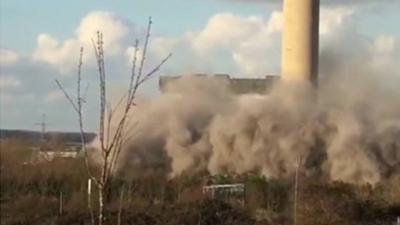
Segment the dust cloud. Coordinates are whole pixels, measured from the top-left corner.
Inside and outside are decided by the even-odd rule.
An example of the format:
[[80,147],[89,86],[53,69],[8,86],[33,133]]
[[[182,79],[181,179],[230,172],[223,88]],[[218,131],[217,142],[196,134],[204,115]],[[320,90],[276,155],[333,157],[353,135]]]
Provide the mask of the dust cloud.
[[394,76],[350,73],[345,75],[332,75],[321,77],[318,88],[305,85],[286,84],[277,82],[268,93],[239,95],[231,94],[227,81],[208,77],[184,76],[175,82],[169,83],[164,93],[154,100],[139,102],[130,118],[130,123],[136,125],[126,130],[129,141],[125,146],[118,163],[118,173],[135,175],[155,171],[162,171],[169,177],[205,171],[214,174],[227,173],[232,174],[255,173],[269,177],[285,177],[293,175],[300,158],[303,171],[310,176],[322,176],[329,180],[338,180],[354,183],[369,183],[373,184],[398,172],[400,167],[400,90],[392,83],[400,80]]

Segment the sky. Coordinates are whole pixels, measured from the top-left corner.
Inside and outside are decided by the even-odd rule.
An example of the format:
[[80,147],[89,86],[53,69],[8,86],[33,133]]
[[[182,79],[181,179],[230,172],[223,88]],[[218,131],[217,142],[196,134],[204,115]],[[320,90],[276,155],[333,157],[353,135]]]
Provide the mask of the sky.
[[[222,73],[237,77],[261,77],[267,75],[279,75],[282,26],[282,9],[281,2],[277,0],[123,0],[116,1],[96,0],[77,1],[71,0],[66,3],[48,0],[27,1],[19,0],[0,0],[0,129],[27,129],[40,130],[36,123],[40,122],[43,113],[47,114],[48,130],[77,131],[77,119],[72,109],[56,85],[54,80],[59,79],[64,85],[67,91],[73,93],[80,47],[84,47],[84,57],[83,74],[87,90],[87,102],[85,106],[85,130],[96,131],[98,103],[96,96],[98,82],[90,40],[94,38],[97,30],[103,31],[105,41],[106,63],[111,104],[116,101],[124,88],[129,75],[131,58],[134,50],[133,44],[136,37],[142,42],[148,17],[152,17],[153,23],[151,40],[145,69],[148,71],[169,53],[174,55],[154,78],[147,83],[140,92],[140,99],[156,98],[159,93],[157,84],[158,76],[198,73]],[[400,29],[398,25],[400,18],[400,0],[322,0],[320,34],[322,67],[325,59],[332,55],[338,58],[344,64],[353,61],[375,65],[395,74],[400,72]],[[326,64],[322,69],[330,67]]]

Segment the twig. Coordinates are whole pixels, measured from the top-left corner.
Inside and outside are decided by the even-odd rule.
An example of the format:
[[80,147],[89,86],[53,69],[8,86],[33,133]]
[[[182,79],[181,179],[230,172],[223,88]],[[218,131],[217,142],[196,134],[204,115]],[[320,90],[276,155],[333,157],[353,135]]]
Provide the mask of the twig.
[[134,54],[134,55],[132,63],[131,75],[130,80],[128,92],[129,92],[127,100],[127,104],[129,104],[131,103],[131,99],[133,94],[132,92],[133,88],[133,84],[136,76],[136,69],[137,57],[139,46],[139,42],[137,38],[135,41],[134,49],[135,47]]
[[78,108],[75,104],[72,99],[67,92],[63,87],[61,83],[57,80],[59,79],[55,79],[55,81],[60,90],[62,91],[64,95],[70,103],[75,111],[78,112],[79,112]]
[[137,81],[138,79],[139,81],[142,75],[143,70],[146,58],[147,50],[150,37],[152,22],[152,21],[151,17],[149,17],[147,29],[146,34],[144,46],[142,54],[142,56],[139,69]]
[[143,83],[148,79],[161,68],[161,66],[165,64],[169,59],[170,58],[172,57],[172,53],[169,53],[169,55],[161,61],[161,63],[155,67],[155,68],[145,75],[141,81],[139,81],[139,85]]

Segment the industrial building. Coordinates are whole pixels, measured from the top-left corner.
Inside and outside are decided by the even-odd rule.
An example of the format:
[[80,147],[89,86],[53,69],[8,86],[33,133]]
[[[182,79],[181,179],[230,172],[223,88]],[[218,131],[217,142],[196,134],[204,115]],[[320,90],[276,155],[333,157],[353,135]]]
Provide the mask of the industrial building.
[[[212,77],[217,80],[223,80],[228,84],[228,88],[232,93],[237,94],[247,94],[254,93],[261,94],[268,93],[275,81],[280,80],[278,76],[267,75],[265,78],[233,78],[228,75],[224,74],[217,74],[209,76],[204,74],[195,74],[192,76],[208,78]],[[159,80],[159,87],[162,92],[165,92],[167,85],[171,82],[175,81],[182,76],[162,76]]]
[[[283,5],[284,13],[284,26],[282,42],[282,54],[281,77],[275,76],[267,76],[264,78],[250,79],[252,78],[232,78],[228,75],[213,75],[217,79],[224,79],[228,82],[229,88],[232,92],[237,94],[254,93],[267,93],[271,88],[274,82],[279,79],[287,83],[310,83],[316,86],[318,83],[318,69],[319,47],[319,16],[320,0],[285,0]],[[170,82],[180,78],[180,76],[165,76],[160,78],[159,85],[161,91],[166,91],[166,85]],[[200,77],[205,75],[196,75]]]

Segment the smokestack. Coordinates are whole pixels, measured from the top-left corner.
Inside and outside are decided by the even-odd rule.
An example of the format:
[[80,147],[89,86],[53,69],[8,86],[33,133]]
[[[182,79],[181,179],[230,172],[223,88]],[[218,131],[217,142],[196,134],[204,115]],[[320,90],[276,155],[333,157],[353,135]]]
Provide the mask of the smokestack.
[[286,82],[310,82],[316,85],[318,77],[319,27],[319,0],[284,0],[284,24],[282,58],[282,80]]

